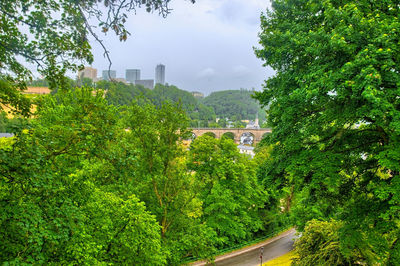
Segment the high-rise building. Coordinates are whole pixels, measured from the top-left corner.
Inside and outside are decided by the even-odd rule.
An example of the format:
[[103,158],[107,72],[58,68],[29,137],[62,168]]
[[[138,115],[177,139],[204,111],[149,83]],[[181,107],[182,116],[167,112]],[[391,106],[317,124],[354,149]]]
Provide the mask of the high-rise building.
[[145,88],[152,89],[154,88],[154,80],[152,79],[147,79],[145,80],[136,80],[135,83],[137,85],[141,85],[145,87]]
[[134,84],[136,80],[140,80],[140,69],[126,69],[126,81],[130,83],[132,83]]
[[78,72],[78,77],[79,79],[84,78],[89,78],[93,80],[96,80],[97,78],[97,70],[96,68],[88,67],[84,67],[84,69],[79,71]]
[[165,83],[165,65],[160,64],[156,66],[155,71],[155,82],[156,84],[160,84],[164,85]]
[[116,71],[114,70],[103,70],[102,72],[102,76],[103,80],[108,80],[106,81],[110,80],[110,76],[113,79],[117,78],[116,77]]

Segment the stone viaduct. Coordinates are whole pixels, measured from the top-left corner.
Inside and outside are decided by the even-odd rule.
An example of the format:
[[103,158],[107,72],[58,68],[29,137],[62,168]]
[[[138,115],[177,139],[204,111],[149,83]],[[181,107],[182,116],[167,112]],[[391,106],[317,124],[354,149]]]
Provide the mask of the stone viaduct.
[[[253,129],[251,128],[191,128],[195,138],[207,133],[211,134],[217,138],[221,138],[225,133],[227,137],[232,137],[237,144],[255,144],[260,142],[264,135],[272,132],[272,130],[268,128]],[[249,137],[251,139],[251,143],[245,143],[249,141]]]

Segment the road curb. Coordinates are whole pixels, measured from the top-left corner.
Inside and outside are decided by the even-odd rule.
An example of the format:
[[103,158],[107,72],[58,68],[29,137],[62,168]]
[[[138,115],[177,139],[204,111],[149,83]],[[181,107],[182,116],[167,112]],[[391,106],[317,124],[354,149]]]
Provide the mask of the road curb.
[[[238,250],[232,251],[228,253],[221,255],[217,256],[214,261],[215,262],[216,262],[230,258],[234,257],[253,250],[261,248],[261,247],[280,239],[296,231],[293,227],[290,229],[285,231],[276,236],[260,242],[243,248]],[[194,266],[200,266],[207,265],[208,261],[204,260],[200,261],[197,261],[189,264],[189,265]]]

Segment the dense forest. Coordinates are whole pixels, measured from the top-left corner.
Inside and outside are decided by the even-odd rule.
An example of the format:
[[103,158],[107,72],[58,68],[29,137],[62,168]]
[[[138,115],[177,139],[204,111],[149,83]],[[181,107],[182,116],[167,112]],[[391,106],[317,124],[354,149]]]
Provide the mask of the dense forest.
[[179,103],[185,111],[191,120],[191,126],[198,126],[198,121],[201,121],[203,126],[207,126],[208,122],[215,120],[215,115],[213,110],[199,102],[191,93],[183,90],[181,90],[174,86],[172,86],[157,84],[154,89],[149,89],[139,85],[125,84],[121,82],[117,83],[106,81],[98,81],[96,87],[107,91],[106,98],[110,104],[119,105],[130,105],[133,100],[142,101],[147,101],[159,106],[164,101],[169,101],[173,103]]
[[191,134],[188,128],[190,120],[180,104],[161,102],[156,105],[149,102],[134,102],[127,106],[115,106],[109,103],[100,90],[95,96],[89,88],[78,88],[36,98],[37,114],[22,125],[14,125],[15,137],[0,142],[0,204],[2,211],[0,219],[0,261],[15,264],[33,263],[86,264],[161,264],[176,265],[189,258],[211,258],[216,251],[280,229],[286,225],[284,215],[280,216],[279,200],[266,193],[257,176],[257,162],[263,162],[267,156],[261,151],[255,160],[239,153],[235,143],[229,138],[216,139],[207,135],[198,138],[190,144],[189,149],[181,141]]
[[242,89],[240,90],[236,90],[218,91],[212,93],[200,101],[207,106],[212,107],[217,117],[228,118],[234,121],[241,120],[255,120],[257,114],[260,119],[264,120],[266,116],[265,110],[261,107],[258,101],[252,98],[254,91],[251,91]]
[[[135,99],[147,100],[157,105],[164,101],[169,101],[175,103],[179,102],[191,120],[191,126],[195,127],[199,126],[204,127],[226,127],[226,119],[234,122],[233,126],[241,127],[246,126],[239,120],[254,120],[257,114],[261,119],[265,119],[265,112],[256,101],[252,98],[253,92],[245,90],[236,91],[232,90],[228,91],[221,91],[213,93],[203,99],[197,99],[191,93],[171,85],[165,85],[157,84],[153,90],[145,88],[140,85],[125,84],[121,82],[117,83],[106,81],[100,81],[96,83],[96,88],[107,90],[106,99],[111,103],[115,105],[129,105]],[[216,117],[221,118],[219,123],[214,122]]]

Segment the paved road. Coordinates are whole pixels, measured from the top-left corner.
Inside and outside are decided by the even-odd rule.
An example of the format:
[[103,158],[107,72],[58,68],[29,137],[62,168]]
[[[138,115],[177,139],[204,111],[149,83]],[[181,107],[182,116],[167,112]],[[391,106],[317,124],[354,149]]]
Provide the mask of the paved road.
[[[293,232],[286,236],[272,242],[263,246],[264,247],[263,256],[263,262],[267,261],[280,256],[288,252],[293,249],[293,240],[295,232]],[[251,250],[243,254],[242,254],[216,262],[216,266],[253,266],[260,265],[260,248],[256,248],[258,249]]]
[[[292,229],[274,238],[252,246],[221,256],[217,257],[215,261],[215,265],[220,266],[255,266],[260,265],[260,248],[264,246],[263,257],[263,263],[267,261],[280,256],[288,252],[293,249],[293,245],[296,231]],[[193,263],[192,265],[207,265],[203,262]]]

